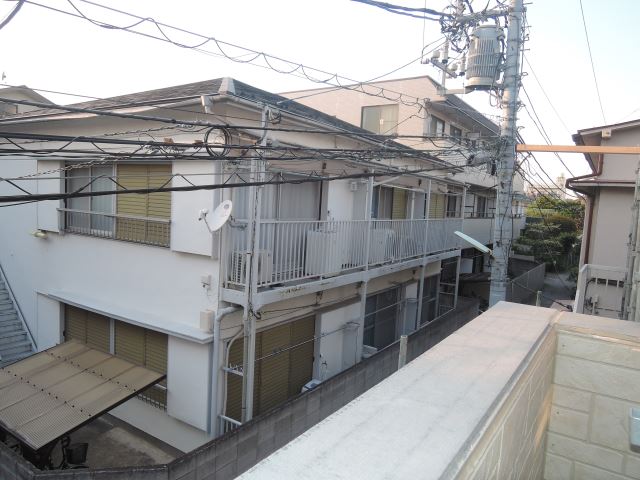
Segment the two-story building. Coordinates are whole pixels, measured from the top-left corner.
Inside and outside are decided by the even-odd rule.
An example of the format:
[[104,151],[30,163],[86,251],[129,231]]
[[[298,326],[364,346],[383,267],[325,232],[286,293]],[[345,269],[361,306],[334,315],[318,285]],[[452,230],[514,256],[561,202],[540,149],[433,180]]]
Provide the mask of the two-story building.
[[[627,318],[627,312],[623,312],[623,297],[631,293],[631,286],[627,279],[628,264],[630,259],[630,238],[636,226],[632,209],[638,167],[638,156],[634,154],[587,154],[585,157],[592,171],[586,175],[567,179],[567,187],[583,195],[586,201],[583,237],[580,256],[580,267],[574,311],[615,318]],[[623,123],[594,127],[580,130],[572,137],[576,145],[611,147],[637,146],[640,138],[640,119]]]
[[[39,351],[71,338],[166,375],[166,380],[113,410],[113,414],[152,435],[186,451],[338,373],[455,306],[461,244],[453,232],[464,228],[465,184],[458,176],[460,169],[432,154],[371,136],[369,132],[314,109],[229,78],[225,78],[60,107],[36,110],[0,120],[3,141],[1,196],[33,193],[50,195],[45,201],[20,203],[0,209],[0,264]],[[233,201],[231,220],[215,231],[214,209],[227,199]],[[488,215],[488,200],[480,210]],[[482,190],[474,198],[485,198]]]
[[[447,174],[450,179],[459,181],[469,185],[464,205],[464,233],[487,245],[491,245],[493,241],[497,181],[495,159],[499,146],[499,126],[456,95],[443,93],[440,84],[428,76],[379,81],[347,89],[324,88],[287,92],[283,95],[316,109],[328,113],[371,132],[415,148],[433,152],[464,168]],[[514,177],[513,216],[514,238],[518,238],[524,225],[524,209],[526,201],[523,178],[518,172]],[[466,245],[462,252],[461,274],[489,272],[489,257]],[[443,203],[441,207],[448,212],[450,205]],[[442,197],[434,197],[433,202],[443,202]]]

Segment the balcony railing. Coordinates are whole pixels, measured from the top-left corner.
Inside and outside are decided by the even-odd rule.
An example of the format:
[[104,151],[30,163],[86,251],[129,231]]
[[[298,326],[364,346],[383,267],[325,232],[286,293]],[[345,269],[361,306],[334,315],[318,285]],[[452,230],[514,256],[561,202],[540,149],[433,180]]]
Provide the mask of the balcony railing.
[[58,209],[60,226],[61,231],[90,236],[164,247],[169,247],[170,241],[170,219],[142,217],[128,215],[104,213],[67,209]]
[[[463,219],[457,218],[440,219],[396,220],[372,220],[369,224],[366,220],[344,221],[294,221],[264,220],[259,224],[257,256],[257,285],[261,287],[302,281],[308,279],[328,277],[360,269],[398,262],[459,247],[459,240],[452,232],[461,229]],[[247,266],[249,251],[247,240],[247,223],[237,222],[229,227],[225,243],[228,249],[227,270],[224,278],[227,286],[241,286],[246,284]]]

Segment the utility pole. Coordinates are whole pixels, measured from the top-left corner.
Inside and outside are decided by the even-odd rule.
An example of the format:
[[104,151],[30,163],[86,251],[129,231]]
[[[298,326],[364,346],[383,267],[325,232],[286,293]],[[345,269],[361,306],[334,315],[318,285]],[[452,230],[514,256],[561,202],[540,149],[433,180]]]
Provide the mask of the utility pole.
[[498,302],[506,299],[506,290],[508,278],[508,258],[512,240],[512,185],[515,167],[516,155],[516,147],[518,96],[520,77],[519,73],[521,48],[523,42],[522,33],[523,0],[511,0],[509,11],[505,65],[503,77],[502,116],[500,131],[501,148],[497,168],[498,185],[497,192],[497,207],[494,225],[493,244],[493,261],[491,271],[489,306],[493,306]]

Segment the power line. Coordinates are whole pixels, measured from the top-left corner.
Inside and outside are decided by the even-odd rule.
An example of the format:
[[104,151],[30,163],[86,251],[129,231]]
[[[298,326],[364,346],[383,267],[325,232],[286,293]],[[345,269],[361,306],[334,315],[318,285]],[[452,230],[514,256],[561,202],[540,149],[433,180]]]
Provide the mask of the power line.
[[585,34],[589,55],[593,77],[599,103],[604,123],[607,124],[606,119],[601,98],[600,92],[595,69],[589,38],[588,31],[585,18],[582,0],[579,0],[581,15],[584,28]]
[[[347,179],[373,178],[386,176],[411,175],[434,170],[434,168],[405,171],[395,171],[359,173],[329,177],[316,176],[292,180],[270,181],[245,181],[241,177],[235,176],[243,183],[230,183],[234,175],[223,184],[193,185],[178,187],[166,187],[127,189],[121,186],[122,190],[116,190],[89,192],[82,191],[101,177],[97,177],[87,184],[73,192],[61,193],[0,196],[0,203],[31,201],[62,200],[74,198],[129,194],[147,194],[163,192],[181,192],[205,190],[216,190],[242,187],[293,184],[316,183]],[[164,183],[169,184],[171,179]]]
[[20,10],[23,6],[25,2],[25,0],[18,0],[18,2],[14,7],[12,11],[8,14],[2,22],[0,22],[0,30],[2,29],[11,22],[11,21]]
[[[377,86],[378,92],[368,91],[364,88],[366,83],[297,62],[292,61],[273,55],[214,38],[210,36],[160,22],[150,17],[142,17],[128,12],[87,0],[79,0],[84,3],[129,17],[135,20],[133,24],[123,27],[89,17],[82,12],[71,0],[67,0],[76,13],[42,4],[29,0],[24,0],[29,4],[69,16],[85,20],[99,27],[111,30],[118,30],[171,44],[179,48],[188,49],[210,54],[221,55],[229,60],[238,63],[255,65],[257,60],[262,59],[268,68],[278,73],[291,75],[302,76],[311,82],[325,84],[343,89],[360,92],[369,95],[401,103],[407,106],[421,107],[422,103],[420,99],[403,93]],[[197,43],[189,45],[174,40],[166,33],[170,30],[198,38]],[[158,30],[158,36],[133,29],[146,24],[151,24]],[[211,52],[201,48],[210,43],[214,44],[219,53]],[[226,48],[243,53],[233,57],[226,52]],[[278,68],[274,66],[273,61],[287,66],[285,68]],[[248,59],[242,58],[250,55]]]
[[560,115],[553,102],[551,101],[549,96],[545,90],[541,82],[531,64],[525,54],[524,58],[539,87],[546,99],[552,109],[562,124],[569,135],[573,133],[572,132],[564,121]]
[[[391,13],[402,15],[425,20],[438,21],[443,17],[451,18],[453,15],[427,8],[414,8],[372,0],[352,0],[352,1],[365,4],[379,8]],[[418,15],[415,13],[422,13],[422,15]]]

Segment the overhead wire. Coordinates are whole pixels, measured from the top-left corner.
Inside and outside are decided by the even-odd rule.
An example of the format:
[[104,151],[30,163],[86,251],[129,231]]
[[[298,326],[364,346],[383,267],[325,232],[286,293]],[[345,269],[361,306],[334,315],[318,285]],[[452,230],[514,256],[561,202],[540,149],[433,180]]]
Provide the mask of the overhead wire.
[[[157,21],[150,17],[143,17],[112,7],[88,0],[78,0],[84,3],[135,19],[131,25],[119,26],[89,17],[76,6],[72,0],[66,0],[76,12],[65,10],[29,0],[24,0],[29,4],[62,14],[85,20],[99,27],[111,30],[118,30],[171,44],[180,48],[194,50],[201,52],[203,46],[210,43],[216,46],[218,53],[229,60],[239,63],[256,65],[257,60],[262,59],[268,68],[278,73],[291,75],[297,74],[314,83],[319,83],[354,91],[400,103],[409,106],[418,106],[422,103],[420,99],[403,93],[381,87],[376,87],[378,92],[364,88],[367,84],[341,75],[292,61],[276,56],[228,42],[182,28]],[[168,29],[198,38],[198,42],[190,45],[173,40],[167,33]],[[149,23],[157,29],[158,35],[142,32],[133,28]],[[249,55],[250,59],[243,59],[238,56],[233,56],[226,52],[227,48],[243,52],[243,56]],[[282,63],[287,68],[278,68],[274,66],[274,62]]]
[[591,48],[587,26],[583,7],[582,0],[579,0],[580,11],[585,34],[586,40],[589,56],[595,87],[600,108],[603,120],[605,124],[607,123],[605,115],[599,87]]

